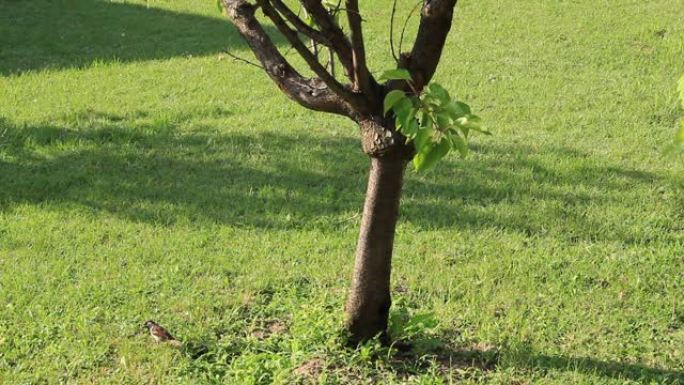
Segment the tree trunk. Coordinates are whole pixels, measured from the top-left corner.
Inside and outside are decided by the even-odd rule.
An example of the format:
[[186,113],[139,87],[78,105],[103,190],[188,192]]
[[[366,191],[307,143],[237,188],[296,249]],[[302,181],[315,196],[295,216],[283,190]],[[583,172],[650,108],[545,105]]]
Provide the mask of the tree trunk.
[[351,342],[355,344],[372,338],[380,334],[385,338],[391,301],[390,288],[391,262],[396,223],[397,224],[400,197],[407,160],[402,157],[389,156],[391,157],[371,157],[371,164],[360,232],[357,247],[352,283],[346,306],[346,326],[351,335]]

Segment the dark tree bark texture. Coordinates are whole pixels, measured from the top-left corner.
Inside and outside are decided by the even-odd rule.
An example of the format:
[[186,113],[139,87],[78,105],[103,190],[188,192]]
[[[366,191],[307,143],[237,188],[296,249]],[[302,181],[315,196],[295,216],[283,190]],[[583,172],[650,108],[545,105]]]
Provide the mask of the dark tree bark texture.
[[[298,13],[280,0],[221,0],[231,20],[250,47],[266,73],[287,96],[306,108],[347,116],[359,125],[362,149],[370,158],[370,170],[351,287],[346,306],[346,326],[353,343],[362,342],[379,335],[385,336],[391,303],[390,286],[392,253],[405,167],[414,154],[413,146],[395,129],[392,116],[383,116],[382,108],[384,94],[395,89],[411,91],[406,81],[396,81],[380,84],[375,80],[367,66],[361,14],[358,0],[345,0],[344,7],[350,32],[348,37],[319,0],[300,0],[300,4],[315,21],[313,28],[298,17]],[[413,80],[413,88],[419,90],[429,83],[436,70],[452,21],[456,0],[423,0],[419,29],[412,51],[400,54],[397,66],[409,70]],[[269,37],[254,13],[261,10],[305,61],[316,77],[306,79],[286,59]],[[340,83],[309,49],[299,36],[304,36],[324,46],[329,47],[342,67],[349,83]]]
[[357,343],[372,338],[386,330],[391,302],[390,289],[391,263],[396,223],[398,219],[400,196],[402,188],[404,171],[406,167],[406,160],[399,158],[372,157],[361,226],[358,240],[352,284],[346,306],[346,325],[353,343]]

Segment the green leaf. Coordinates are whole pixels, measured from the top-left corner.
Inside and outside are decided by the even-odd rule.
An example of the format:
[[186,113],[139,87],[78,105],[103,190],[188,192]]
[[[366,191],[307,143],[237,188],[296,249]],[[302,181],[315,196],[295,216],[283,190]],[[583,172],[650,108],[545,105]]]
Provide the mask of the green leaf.
[[416,109],[415,118],[421,125],[425,118],[426,112],[421,108],[420,107]]
[[417,111],[414,107],[409,110],[409,113],[405,115],[401,121],[401,126],[403,127],[407,127],[410,129],[414,126],[416,131],[419,128],[418,123],[415,118],[415,115]]
[[406,97],[401,99],[393,105],[393,110],[397,119],[397,127],[400,127],[406,121],[408,117],[411,113],[413,108],[413,104],[410,99],[410,98]]
[[400,90],[393,90],[386,95],[384,99],[384,114],[391,110],[398,102],[406,97],[405,93]]
[[456,125],[457,126],[452,126],[449,130],[450,134],[458,136],[461,135],[465,138],[467,139],[469,135],[470,129],[468,128]]
[[428,169],[432,166],[449,152],[451,146],[447,138],[443,138],[439,143],[427,146],[417,153],[413,159],[413,163],[416,171],[420,172]]
[[447,90],[445,89],[440,85],[436,83],[431,83],[428,87],[428,89],[429,93],[433,95],[436,99],[440,101],[442,105],[444,105],[448,104],[451,99],[449,95]]
[[446,105],[445,109],[451,113],[453,119],[457,119],[461,117],[465,116],[471,113],[470,107],[466,103],[456,101],[452,101]]
[[455,134],[451,134],[450,136],[449,134],[449,139],[451,140],[452,146],[458,150],[462,157],[466,157],[468,154],[468,148],[467,144],[464,139],[460,137],[461,136]]
[[223,4],[222,6],[222,1],[220,0],[216,0],[216,5],[218,9],[219,13],[223,13],[224,11]]
[[424,110],[419,110],[420,114],[418,113],[415,115],[420,117],[419,120],[420,126],[423,128],[429,128],[431,129],[434,122],[433,121],[431,115]]
[[441,111],[434,114],[435,118],[435,122],[437,123],[437,128],[441,131],[445,131],[445,129],[451,125],[451,119],[449,114],[445,111]]
[[408,121],[403,123],[400,128],[399,131],[410,140],[414,138],[419,131],[419,127],[418,122],[416,119],[412,119]]
[[401,116],[397,116],[395,120],[395,127],[407,136],[414,135],[419,128],[418,122],[415,118],[416,109],[410,108],[411,109],[401,111]]
[[397,68],[399,69],[394,69],[385,71],[380,77],[379,80],[411,80],[411,75],[409,71],[405,69]]
[[423,99],[422,98],[423,103],[430,107],[431,110],[435,110],[443,108],[442,107],[442,102],[431,94],[424,94]]
[[420,152],[426,147],[430,146],[432,141],[432,137],[434,132],[431,125],[429,128],[419,128],[415,134],[414,143],[417,151]]
[[[472,114],[469,106],[462,102],[452,100],[447,90],[438,83],[430,83],[420,95],[407,94],[403,91],[395,90],[388,93],[383,101],[385,114],[391,110],[394,112],[396,128],[406,137],[407,142],[411,141],[417,150],[413,160],[416,170],[421,171],[429,168],[436,162],[447,154],[452,148],[458,150],[461,155],[465,157],[468,152],[467,140],[468,134],[472,130],[491,135],[488,131],[481,127],[481,119],[477,116]],[[410,73],[404,69],[397,69],[384,72],[379,79],[392,79],[411,80]]]
[[486,135],[493,135],[487,130],[481,127],[481,118],[475,115],[470,114],[461,118],[460,118],[455,121],[456,125],[463,129],[476,131],[482,133]]

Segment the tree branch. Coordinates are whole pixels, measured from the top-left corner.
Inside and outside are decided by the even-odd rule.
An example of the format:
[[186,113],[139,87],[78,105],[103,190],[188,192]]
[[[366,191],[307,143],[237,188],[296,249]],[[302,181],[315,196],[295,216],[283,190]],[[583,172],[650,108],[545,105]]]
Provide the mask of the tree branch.
[[229,17],[250,47],[268,75],[286,95],[303,106],[313,110],[333,113],[347,116],[355,120],[359,119],[358,114],[351,105],[331,90],[319,79],[307,79],[300,75],[286,60],[280,53],[254,15],[256,7],[245,0],[221,0],[226,9]]
[[289,27],[285,21],[270,3],[270,0],[257,0],[257,4],[260,5],[265,15],[274,23],[277,28],[306,62],[310,68],[328,87],[332,91],[349,103],[359,111],[367,109],[363,96],[353,92],[346,88],[340,83],[327,71],[313,54],[299,38],[296,32]]
[[243,58],[233,54],[228,50],[227,49],[223,52],[226,54],[232,58],[233,58],[233,61],[240,62],[253,66],[262,70],[266,69],[262,66],[249,60]]
[[271,1],[278,12],[299,32],[305,35],[316,42],[328,47],[332,47],[332,44],[328,38],[319,31],[306,24],[305,22],[286,5],[280,0],[271,0]]
[[452,23],[454,6],[455,7],[458,0],[423,0],[423,5],[421,13],[421,18],[416,39],[410,54],[401,54],[400,63],[399,67],[408,69],[412,75],[415,86],[419,90],[429,83],[433,76],[439,63],[444,45]]
[[300,0],[302,5],[320,28],[321,32],[327,36],[332,44],[332,48],[337,54],[348,78],[353,82],[353,65],[351,44],[342,30],[328,12],[322,5],[320,0]]
[[355,90],[365,93],[374,103],[378,98],[375,97],[377,90],[377,84],[370,73],[367,67],[362,27],[362,19],[359,11],[358,0],[346,0],[346,11],[351,33],[352,61],[353,67],[353,78]]

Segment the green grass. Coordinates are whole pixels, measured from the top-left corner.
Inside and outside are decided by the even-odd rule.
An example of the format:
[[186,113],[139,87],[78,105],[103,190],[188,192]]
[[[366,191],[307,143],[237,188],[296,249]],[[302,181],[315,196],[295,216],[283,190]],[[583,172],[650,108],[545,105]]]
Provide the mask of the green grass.
[[[684,71],[684,3],[680,0],[627,1],[460,1],[453,30],[436,79],[475,109],[496,136],[474,138],[472,155],[464,161],[451,155],[428,174],[408,174],[396,244],[392,325],[395,335],[415,341],[417,349],[407,355],[370,344],[354,351],[341,347],[342,310],[360,218],[368,161],[361,152],[356,127],[347,120],[309,112],[286,100],[258,69],[233,62],[220,52],[226,49],[249,58],[249,51],[209,1],[0,1],[0,384],[80,383],[346,383],[637,384],[684,383],[684,160],[663,155],[682,112],[676,98],[676,80]],[[365,2],[369,59],[376,73],[390,67],[387,30],[390,0]],[[150,317],[164,325],[186,343],[181,350],[153,343],[139,328]]]

